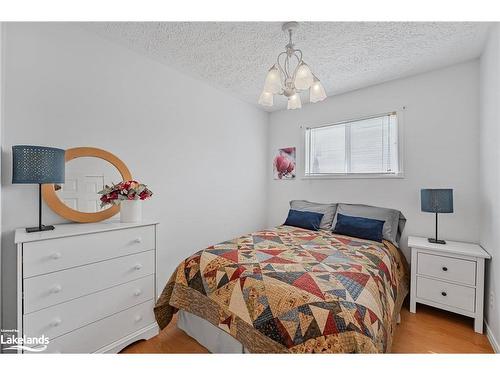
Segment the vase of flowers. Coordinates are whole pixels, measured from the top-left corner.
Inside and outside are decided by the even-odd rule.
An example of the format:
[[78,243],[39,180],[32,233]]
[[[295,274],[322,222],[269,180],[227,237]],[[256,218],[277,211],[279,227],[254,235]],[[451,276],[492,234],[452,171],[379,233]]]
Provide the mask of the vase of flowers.
[[110,186],[106,185],[103,190],[99,191],[101,204],[101,208],[110,205],[116,205],[120,206],[120,221],[126,223],[142,221],[142,201],[149,198],[153,195],[152,191],[148,189],[146,185],[133,180],[129,181],[124,181]]

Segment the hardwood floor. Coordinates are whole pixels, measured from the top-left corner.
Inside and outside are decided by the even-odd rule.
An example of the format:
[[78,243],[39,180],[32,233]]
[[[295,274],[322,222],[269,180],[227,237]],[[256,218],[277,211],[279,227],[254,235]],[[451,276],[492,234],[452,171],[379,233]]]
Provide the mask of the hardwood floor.
[[424,305],[417,304],[417,313],[413,314],[409,312],[408,306],[403,306],[401,313],[401,323],[397,328],[394,336],[392,352],[395,353],[494,353],[492,348],[486,335],[482,335],[474,332],[473,325],[473,319],[463,316]]
[[[418,304],[417,309],[417,314],[411,314],[405,305],[401,313],[401,324],[397,327],[394,338],[392,352],[397,353],[494,353],[486,336],[473,332],[473,319]],[[133,344],[124,349],[121,353],[209,353],[206,349],[193,339],[176,327],[174,319],[170,324],[156,336],[146,341],[141,341]]]

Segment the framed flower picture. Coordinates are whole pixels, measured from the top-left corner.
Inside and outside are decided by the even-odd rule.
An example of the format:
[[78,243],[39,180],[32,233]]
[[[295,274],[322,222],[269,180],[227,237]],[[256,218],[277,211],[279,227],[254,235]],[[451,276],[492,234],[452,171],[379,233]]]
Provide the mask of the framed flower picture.
[[282,180],[283,179],[295,179],[296,175],[296,147],[288,147],[279,149],[273,161],[273,171],[274,179]]

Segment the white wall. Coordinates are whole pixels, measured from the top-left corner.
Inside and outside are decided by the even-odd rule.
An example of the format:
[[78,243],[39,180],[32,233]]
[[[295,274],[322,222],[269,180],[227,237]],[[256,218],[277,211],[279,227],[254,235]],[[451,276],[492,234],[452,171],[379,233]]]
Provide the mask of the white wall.
[[[500,132],[500,26],[496,25],[491,31],[489,39],[480,60],[480,177],[480,243],[492,256],[491,261],[487,262],[485,304],[485,312],[487,323],[497,341],[500,339],[500,305],[498,301],[498,291],[500,291],[500,199],[499,195],[500,181],[500,154],[499,150]],[[494,303],[490,305],[490,293],[494,294]]]
[[[3,143],[3,226],[2,231],[4,328],[15,327],[15,284],[16,280],[13,229],[36,224],[37,203],[36,186],[11,185],[11,146],[15,144],[37,144],[61,147],[92,146],[108,150],[119,156],[129,167],[134,177],[148,184],[155,193],[153,199],[145,204],[144,217],[160,219],[159,268],[159,283],[163,284],[180,261],[201,248],[243,233],[259,229],[265,225],[267,114],[203,83],[187,77],[161,64],[83,30],[77,25],[49,23],[45,24],[20,23],[7,25],[5,32],[5,125]],[[49,224],[63,221],[45,208],[45,222]]]
[[[298,151],[297,159],[299,177],[294,181],[271,180],[268,185],[268,225],[275,225],[284,221],[289,207],[288,202],[293,199],[305,199],[322,202],[343,202],[362,203],[400,209],[408,220],[402,244],[405,249],[407,234],[429,236],[434,234],[434,215],[420,212],[420,189],[428,187],[449,187],[454,189],[454,214],[440,214],[440,233],[443,238],[477,242],[479,229],[478,188],[478,60],[408,78],[397,80],[329,98],[320,103],[306,105],[300,110],[281,111],[270,114],[270,131],[269,153],[274,154],[278,148],[296,146]],[[301,126],[315,126],[390,111],[399,110],[406,105],[401,123],[404,128],[404,179],[337,179],[321,180],[301,179],[300,175],[303,171],[303,140]],[[268,179],[272,178],[272,165],[268,162]]]

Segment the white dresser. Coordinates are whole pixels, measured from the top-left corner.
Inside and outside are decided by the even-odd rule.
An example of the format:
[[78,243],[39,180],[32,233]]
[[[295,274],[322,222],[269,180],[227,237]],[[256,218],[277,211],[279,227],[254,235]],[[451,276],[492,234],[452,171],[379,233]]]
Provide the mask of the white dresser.
[[416,313],[416,302],[425,304],[474,318],[474,330],[479,333],[483,333],[484,285],[484,277],[485,259],[490,259],[490,255],[477,244],[449,241],[445,244],[439,244],[429,243],[426,238],[409,236],[408,245],[412,250],[411,265],[411,278],[410,311]]
[[88,224],[69,224],[57,225],[54,231],[26,233],[24,229],[17,229],[15,236],[18,259],[18,324],[19,336],[38,337],[45,335],[50,341],[44,353],[90,353],[117,352],[134,341],[151,337],[159,332],[154,318],[153,309],[156,297],[156,262],[157,222],[132,223],[103,222]]

